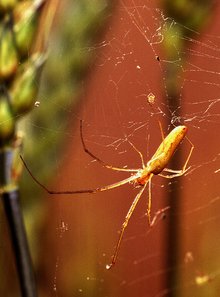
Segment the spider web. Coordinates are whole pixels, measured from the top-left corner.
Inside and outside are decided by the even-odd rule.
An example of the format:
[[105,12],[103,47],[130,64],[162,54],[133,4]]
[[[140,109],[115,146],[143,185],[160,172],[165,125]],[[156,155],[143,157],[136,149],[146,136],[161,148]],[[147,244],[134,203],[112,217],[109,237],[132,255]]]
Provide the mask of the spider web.
[[[51,134],[64,133],[70,144],[63,154],[62,161],[65,165],[65,175],[55,153],[54,161],[57,165],[56,175],[57,181],[53,187],[64,189],[92,188],[122,180],[127,174],[105,169],[84,153],[79,137],[78,120],[82,118],[84,139],[89,149],[101,159],[115,166],[127,168],[141,168],[141,159],[128,141],[132,142],[143,155],[146,163],[162,141],[158,120],[162,125],[165,135],[177,124],[185,124],[189,130],[188,137],[195,147],[190,163],[191,168],[178,185],[181,196],[180,207],[177,213],[167,210],[165,220],[161,216],[153,228],[148,228],[146,215],[147,205],[147,190],[144,194],[130,221],[123,240],[116,265],[112,270],[108,271],[104,268],[110,261],[121,225],[137,191],[131,184],[96,195],[79,195],[75,197],[56,196],[49,206],[50,217],[44,227],[49,237],[44,236],[43,245],[52,251],[43,270],[47,272],[45,290],[48,296],[161,296],[205,296],[216,296],[220,286],[219,254],[220,244],[218,233],[220,198],[219,194],[220,154],[219,149],[220,107],[219,84],[220,68],[220,39],[218,34],[220,6],[217,7],[205,32],[200,33],[182,26],[185,33],[180,39],[186,44],[180,52],[174,45],[175,59],[167,59],[164,49],[166,33],[172,29],[174,37],[179,34],[177,29],[180,25],[165,15],[163,9],[150,1],[119,1],[113,13],[105,35],[100,42],[86,50],[94,52],[96,59],[90,74],[90,79],[83,87],[83,103],[78,113],[67,104],[61,108],[66,114],[67,128],[59,130],[60,121],[56,127],[50,126]],[[177,216],[179,221],[179,238],[178,261],[173,268],[167,261],[167,253],[172,252],[166,245],[168,219],[174,220]],[[154,177],[152,181],[152,213],[167,206],[168,183],[177,183],[177,179],[168,181],[159,177]],[[179,91],[178,106],[175,110],[171,110],[166,79],[170,65],[177,67],[180,84]],[[181,164],[176,169],[180,169],[188,155],[191,146],[186,140],[180,147],[182,158]],[[168,285],[166,279],[171,270],[176,270],[178,281],[174,284]],[[41,132],[45,127],[36,126]],[[73,122],[77,129],[72,130]]]

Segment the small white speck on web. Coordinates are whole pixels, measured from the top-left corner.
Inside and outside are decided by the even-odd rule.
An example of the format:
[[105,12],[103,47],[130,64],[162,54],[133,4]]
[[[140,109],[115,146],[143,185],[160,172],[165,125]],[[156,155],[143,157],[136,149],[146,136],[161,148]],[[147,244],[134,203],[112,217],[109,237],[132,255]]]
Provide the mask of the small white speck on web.
[[141,69],[140,65],[137,65],[136,67],[137,69]]
[[35,101],[34,106],[38,108],[40,105],[40,101]]
[[108,271],[111,267],[111,265],[110,264],[106,264],[106,266],[105,266]]

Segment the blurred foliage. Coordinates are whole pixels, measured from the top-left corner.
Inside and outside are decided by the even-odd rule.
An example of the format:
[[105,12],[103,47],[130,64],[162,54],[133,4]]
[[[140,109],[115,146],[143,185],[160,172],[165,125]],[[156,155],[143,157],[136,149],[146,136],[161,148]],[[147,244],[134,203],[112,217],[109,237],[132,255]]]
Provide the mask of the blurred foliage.
[[[74,110],[78,105],[82,82],[89,70],[94,58],[94,52],[89,50],[94,44],[103,30],[113,5],[113,1],[101,0],[52,1],[40,0],[21,1],[11,0],[0,0],[0,118],[0,145],[5,150],[12,150],[15,155],[12,159],[15,169],[11,165],[12,176],[18,180],[21,170],[19,155],[24,144],[24,150],[25,159],[30,161],[31,168],[39,178],[47,182],[53,172],[54,164],[53,154],[58,158],[64,143],[65,128],[67,124],[67,110]],[[23,198],[24,214],[28,233],[31,240],[31,249],[35,258],[37,254],[37,246],[36,241],[38,237],[37,232],[44,214],[44,206],[38,195],[41,191],[36,190],[34,182],[26,182],[23,177],[21,184],[21,192],[25,194]],[[39,23],[39,16],[44,3],[46,5]],[[42,74],[42,67],[47,59],[46,66]],[[56,127],[59,122],[59,133],[56,133]],[[40,27],[37,32],[38,22]],[[27,114],[32,110],[32,114]],[[30,181],[30,176],[26,176]]]
[[[73,112],[79,108],[80,101],[79,101],[83,86],[82,82],[93,65],[94,57],[94,51],[89,50],[97,41],[104,29],[112,10],[113,5],[113,1],[99,0],[90,1],[86,0],[79,0],[75,1],[60,1],[55,13],[55,20],[53,24],[53,29],[50,33],[50,37],[46,42],[46,46],[48,58],[41,78],[40,89],[36,98],[37,105],[33,113],[20,122],[19,129],[25,133],[24,154],[25,158],[30,166],[32,172],[42,181],[47,185],[54,172],[55,164],[54,160],[58,158],[62,158],[62,152],[66,146],[65,137],[68,133],[66,131],[68,120],[69,111]],[[45,205],[43,200],[39,201],[39,194],[42,194],[42,189],[36,186],[35,182],[28,182],[23,178],[21,184],[21,191],[25,193],[29,199],[24,201],[25,218],[27,223],[29,234],[37,234],[37,228],[40,228],[43,216],[46,210]],[[42,28],[48,27],[47,23],[48,21],[47,15],[50,13],[50,9],[54,9],[52,1],[41,23]],[[37,235],[32,237],[31,248],[35,257],[37,256],[36,246]],[[40,40],[36,47],[40,47],[42,41]],[[30,175],[25,177],[30,181]]]
[[[66,148],[65,136],[67,135],[66,128],[68,124],[68,119],[69,111],[74,112],[79,106],[79,100],[82,89],[82,81],[86,76],[93,64],[94,52],[89,50],[96,42],[104,28],[112,9],[112,3],[104,0],[95,0],[93,1],[83,0],[77,1],[64,1],[60,2],[55,13],[55,20],[53,24],[53,29],[50,33],[50,38],[46,41],[46,45],[48,58],[41,77],[40,90],[36,99],[37,105],[33,113],[20,122],[20,130],[25,131],[25,140],[24,149],[25,159],[28,160],[31,169],[40,180],[47,184],[54,173],[55,164],[54,160],[58,158],[62,158],[62,151]],[[31,248],[36,259],[38,253],[36,249],[38,237],[38,233],[37,229],[41,227],[42,220],[46,210],[43,199],[39,200],[39,194],[42,194],[42,189],[36,186],[35,182],[27,182],[24,177],[21,184],[21,191],[25,193],[29,199],[25,201],[24,210],[29,234],[36,234],[32,237]],[[50,12],[49,10],[41,24],[42,28],[47,27],[48,20],[47,16]],[[53,2],[52,1],[47,10],[53,9]],[[25,176],[30,181],[30,176]],[[41,47],[37,43],[36,48]]]
[[[36,85],[39,78],[39,70],[45,61],[43,52],[35,52],[34,57],[29,55],[34,39],[34,34],[36,33],[38,25],[38,20],[45,2],[45,0],[25,1],[13,1],[1,0],[0,3],[0,87],[0,146],[2,156],[5,150],[10,150],[13,155],[17,137],[17,122],[19,118],[23,116],[26,112],[30,112],[34,106],[34,102],[37,91]],[[7,186],[0,180],[1,187]],[[11,181],[13,184],[13,172],[11,172]]]
[[206,27],[208,23],[211,19],[212,13],[214,6],[214,0],[197,0],[193,1],[187,0],[178,0],[174,1],[168,0],[162,0],[162,4],[164,9],[165,14],[173,19],[173,20],[181,25],[183,33],[183,35],[188,36],[196,34],[196,32],[200,32],[202,29]]
[[[53,26],[54,30],[51,33],[50,39],[48,42],[48,59],[44,70],[40,87],[40,91],[37,98],[39,102],[39,106],[31,116],[31,123],[29,118],[21,123],[21,129],[25,131],[26,135],[25,146],[25,158],[29,160],[33,160],[31,168],[40,179],[47,182],[53,171],[54,165],[54,155],[59,158],[59,153],[65,146],[65,128],[68,124],[67,117],[67,111],[73,110],[79,108],[79,100],[82,90],[82,81],[93,65],[94,53],[90,48],[92,48],[102,32],[112,9],[112,1],[100,0],[89,1],[88,0],[78,1],[63,1],[56,13],[56,20]],[[33,192],[31,183],[29,190],[25,184],[25,192],[29,193]],[[46,27],[47,18],[42,21],[42,26]],[[41,162],[35,162],[40,157]],[[35,190],[37,185],[34,185]]]
[[[163,50],[165,55],[165,59],[172,61],[175,61],[175,63],[169,63],[166,72],[166,85],[168,94],[170,98],[178,96],[182,79],[182,67],[184,64],[186,58],[185,53],[186,53],[185,49],[187,45],[187,40],[190,38],[194,38],[198,37],[198,33],[205,29],[211,18],[214,7],[214,0],[205,0],[201,1],[197,0],[193,1],[187,0],[178,0],[174,1],[168,0],[161,0],[161,3],[165,16],[170,18],[170,20],[166,22],[166,26],[163,33],[164,39],[163,46]],[[175,103],[171,102],[171,108],[172,110],[176,109]]]
[[[40,76],[40,71],[46,59],[43,50],[32,52],[35,37],[38,27],[38,22],[46,0],[26,0],[22,1],[10,0],[0,0],[0,190],[2,201],[4,207],[1,211],[1,217],[7,221],[12,244],[13,259],[17,264],[17,269],[16,280],[20,278],[20,288],[24,288],[24,284],[21,275],[27,267],[31,275],[32,269],[31,265],[23,265],[24,262],[28,263],[28,251],[25,246],[25,232],[22,222],[22,216],[19,210],[19,195],[17,190],[22,170],[21,162],[19,157],[21,152],[23,141],[22,133],[18,129],[19,120],[27,113],[33,110],[38,89],[37,86]],[[9,258],[6,255],[7,263],[1,256],[1,267],[4,268],[0,271],[1,277],[0,296],[6,296],[6,292],[11,295],[19,294],[14,286],[9,286],[8,282],[12,283],[11,279],[4,279],[6,268],[12,271]],[[4,229],[4,223],[1,227],[2,241],[7,242],[8,233]],[[7,245],[4,245],[5,251],[1,251],[7,255],[8,251]],[[16,209],[11,207],[15,201],[18,207]]]

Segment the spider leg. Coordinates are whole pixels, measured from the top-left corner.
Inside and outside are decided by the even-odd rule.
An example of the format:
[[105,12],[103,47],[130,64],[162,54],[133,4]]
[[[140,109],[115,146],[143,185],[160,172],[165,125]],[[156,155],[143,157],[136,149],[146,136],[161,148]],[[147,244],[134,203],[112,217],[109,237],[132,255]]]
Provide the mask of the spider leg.
[[187,158],[183,167],[181,170],[173,170],[168,168],[164,168],[163,171],[170,172],[170,173],[174,173],[175,174],[168,175],[158,174],[159,176],[170,179],[172,178],[181,176],[185,174],[190,168],[191,167],[186,168],[192,154],[194,147],[194,146],[191,141],[187,138],[187,139],[191,145],[191,148]]
[[151,187],[151,178],[149,179],[148,190],[148,202],[147,213],[149,226],[151,226],[151,208],[152,202]]
[[164,178],[171,179],[173,178],[183,176],[181,175],[185,174],[186,171],[181,171],[180,173],[172,174],[173,175],[169,175],[157,174],[160,176]]
[[131,169],[116,167],[108,164],[103,161],[91,152],[86,146],[84,141],[82,127],[83,129],[82,124],[82,120],[80,120],[80,131],[81,143],[82,141],[83,148],[85,152],[86,153],[91,157],[101,164],[103,166],[109,169],[111,169],[117,171],[134,172],[138,172],[139,169]]
[[148,222],[150,227],[154,227],[153,226],[156,222],[158,218],[159,215],[164,213],[166,210],[170,208],[169,206],[158,210],[154,215],[153,219],[151,221],[151,208],[152,202],[151,185],[151,179],[153,175],[151,177],[150,175],[149,182],[148,187],[149,185],[148,192],[149,193],[148,200],[148,206],[147,210]]
[[164,141],[165,138],[164,133],[162,126],[161,121],[157,122],[159,123],[160,132],[161,132],[162,141]]
[[132,147],[139,155],[142,163],[142,167],[145,168],[145,164],[144,159],[142,153],[138,150],[134,144],[127,139],[127,141]]
[[175,170],[167,169],[163,171],[165,171],[173,173],[171,172],[175,173],[170,175],[165,175],[161,173],[159,174],[158,175],[162,177],[170,179],[172,178],[179,177],[185,174],[191,167],[187,167],[189,168],[182,170],[184,169],[180,170]]
[[104,191],[119,187],[120,186],[133,181],[140,177],[140,173],[137,173],[127,178],[120,181],[106,186],[100,187],[94,189],[72,190],[57,191],[51,190],[49,189],[38,180],[33,174],[30,170],[27,164],[24,160],[22,156],[20,154],[20,157],[24,165],[24,166],[34,181],[49,194],[72,194],[91,193],[95,193]]
[[147,184],[145,184],[136,196],[125,218],[125,220],[122,225],[119,235],[119,237],[114,253],[112,257],[112,262],[108,265],[106,265],[106,269],[110,269],[115,263],[117,258],[118,252],[120,247],[124,232],[133,213],[141,196],[145,189]]
[[191,157],[194,147],[193,143],[187,138],[189,137],[186,137],[187,141],[190,143],[191,147],[189,154],[184,165],[182,170],[185,171],[188,163]]
[[174,173],[179,173],[183,170],[182,169],[180,170],[175,170],[167,168],[165,168],[162,170],[167,172]]

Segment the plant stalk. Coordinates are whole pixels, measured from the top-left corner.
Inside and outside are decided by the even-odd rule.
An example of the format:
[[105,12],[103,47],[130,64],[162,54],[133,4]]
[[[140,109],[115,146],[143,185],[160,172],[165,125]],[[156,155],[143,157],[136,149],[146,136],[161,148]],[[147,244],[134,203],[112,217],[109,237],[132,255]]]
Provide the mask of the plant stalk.
[[20,284],[21,294],[22,297],[37,297],[37,293],[32,263],[27,241],[26,233],[22,214],[20,204],[20,194],[17,187],[16,183],[12,177],[17,175],[13,169],[13,157],[15,151],[6,149],[0,152],[0,163],[2,169],[0,175],[0,182],[2,190],[1,194],[3,202],[5,212],[12,243],[13,252],[15,256],[16,266]]

